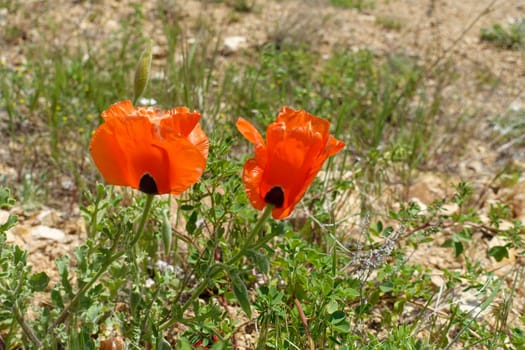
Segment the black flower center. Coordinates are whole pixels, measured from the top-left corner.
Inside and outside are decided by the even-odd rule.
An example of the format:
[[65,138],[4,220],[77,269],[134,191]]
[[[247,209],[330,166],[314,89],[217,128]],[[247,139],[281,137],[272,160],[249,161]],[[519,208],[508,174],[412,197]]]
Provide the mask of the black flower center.
[[139,190],[147,194],[154,195],[154,194],[158,194],[158,189],[156,183],[154,179],[150,174],[146,173],[141,177],[139,184]]
[[267,193],[264,198],[265,202],[272,205],[277,208],[281,208],[283,206],[284,200],[284,193],[281,187],[279,186],[275,186],[269,191]]

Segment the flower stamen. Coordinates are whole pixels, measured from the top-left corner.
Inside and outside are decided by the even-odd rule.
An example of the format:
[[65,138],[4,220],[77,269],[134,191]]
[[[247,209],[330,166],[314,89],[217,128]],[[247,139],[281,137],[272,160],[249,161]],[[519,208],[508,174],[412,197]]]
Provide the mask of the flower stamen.
[[280,186],[275,186],[265,195],[264,199],[267,204],[271,204],[272,205],[276,208],[280,208],[283,206],[284,202],[284,192]]
[[139,190],[147,194],[148,194],[152,195],[160,193],[158,191],[157,185],[154,178],[150,175],[150,174],[146,173],[141,177],[139,184]]

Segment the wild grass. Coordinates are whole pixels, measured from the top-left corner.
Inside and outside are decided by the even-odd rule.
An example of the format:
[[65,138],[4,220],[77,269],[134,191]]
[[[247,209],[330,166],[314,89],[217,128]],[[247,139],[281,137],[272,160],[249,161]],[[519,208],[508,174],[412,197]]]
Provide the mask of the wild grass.
[[[432,157],[439,134],[435,126],[447,80],[430,88],[425,68],[411,58],[397,53],[378,58],[370,51],[335,50],[326,58],[308,48],[303,40],[275,40],[226,64],[220,57],[221,33],[215,33],[204,18],[189,39],[173,8],[159,1],[158,19],[164,38],[149,38],[141,29],[147,20],[139,8],[108,40],[82,42],[78,48],[57,48],[43,43],[26,51],[27,62],[16,66],[2,64],[0,98],[1,134],[9,153],[5,161],[16,172],[0,177],[0,196],[0,208],[9,209],[16,200],[26,208],[46,204],[80,203],[87,228],[87,241],[56,262],[59,279],[51,282],[45,272],[33,273],[25,250],[5,242],[7,229],[17,223],[13,215],[0,227],[0,344],[7,349],[42,348],[97,349],[104,340],[118,345],[121,338],[129,349],[236,348],[243,334],[254,333],[253,349],[445,349],[460,348],[518,349],[525,344],[525,318],[511,312],[515,295],[524,278],[523,267],[517,264],[503,276],[496,274],[466,253],[476,247],[480,234],[498,238],[503,242],[482,253],[500,262],[511,254],[523,257],[525,244],[521,222],[513,221],[506,203],[491,207],[488,224],[476,203],[479,195],[467,183],[457,183],[453,194],[439,199],[425,208],[405,197],[414,175]],[[182,104],[203,113],[203,125],[211,139],[209,162],[202,180],[180,198],[155,198],[146,230],[137,247],[130,247],[126,233],[133,232],[145,204],[143,196],[96,183],[101,180],[89,157],[88,146],[93,130],[101,123],[100,113],[116,101],[132,97],[132,75],[138,58],[148,39],[166,43],[166,56],[154,61],[149,86],[143,95],[165,109]],[[248,203],[240,177],[243,162],[251,153],[233,126],[240,115],[264,130],[283,104],[304,109],[331,122],[332,134],[346,142],[345,151],[327,164],[324,175],[317,178],[290,221],[269,220],[263,227],[264,235],[275,238],[222,271],[211,274],[212,268],[237,254],[259,214]],[[442,268],[439,284],[429,266],[412,258],[416,253],[444,250],[463,267],[459,269]],[[123,259],[112,263],[106,275],[71,308],[67,308],[90,279],[104,267],[115,244],[127,251]],[[376,203],[393,183],[403,185],[380,208]],[[336,6],[361,8],[365,2],[331,2]],[[202,281],[210,281],[189,305],[185,305]],[[236,11],[245,11],[245,1],[230,1]],[[43,293],[47,302],[35,306],[34,297]],[[521,136],[507,133],[501,143]],[[342,197],[356,202],[341,206]],[[67,321],[57,322],[66,309]]]

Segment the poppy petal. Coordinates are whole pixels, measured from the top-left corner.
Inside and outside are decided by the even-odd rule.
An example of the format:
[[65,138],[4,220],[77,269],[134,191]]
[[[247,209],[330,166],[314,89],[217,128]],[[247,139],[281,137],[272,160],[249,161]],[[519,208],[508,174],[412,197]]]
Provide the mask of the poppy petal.
[[[296,110],[285,106],[280,111],[275,122],[268,126],[266,134],[266,143],[264,147],[264,141],[256,129],[249,123],[240,117],[237,123],[237,127],[242,134],[256,146],[256,156],[246,162],[243,173],[243,181],[250,200],[256,209],[262,209],[264,203],[276,205],[272,212],[272,216],[277,219],[283,219],[290,215],[296,205],[304,195],[328,157],[340,151],[344,146],[344,142],[338,140],[329,134],[330,123],[326,120],[313,116],[302,110]],[[257,151],[261,149],[265,152]]]
[[127,185],[140,190],[140,181],[145,174],[149,174],[154,180],[159,193],[169,193],[169,182],[167,165],[169,160],[169,155],[164,147],[156,145],[157,126],[151,124],[148,118],[144,117],[138,117],[134,118],[113,118],[107,119],[103,125],[106,125],[114,130],[114,145],[122,150],[127,167],[128,177],[130,181]]
[[287,218],[292,212],[295,208],[295,204],[290,206],[279,208],[273,208],[272,211],[272,217],[279,220]]
[[206,165],[206,159],[201,153],[199,149],[186,139],[182,138],[175,140],[166,141],[162,146],[166,148],[165,149],[169,156],[169,168],[166,166],[166,170],[169,174],[169,192],[173,194],[180,194],[197,182],[202,175]]
[[310,114],[303,110],[298,110],[298,111],[286,106],[282,108],[277,117],[276,122],[280,122],[284,123],[289,130],[298,129],[308,129],[321,134],[322,135],[328,135],[330,123],[326,120],[321,118],[316,117]]
[[331,135],[329,135],[328,141],[326,147],[326,151],[329,157],[330,156],[334,155],[344,148],[345,144],[344,142],[337,139]]
[[110,106],[108,110],[102,112],[102,116],[104,119],[114,117],[126,117],[133,113],[135,110],[131,101],[129,100],[125,100],[113,104]]
[[94,162],[106,182],[120,186],[130,186],[132,182],[128,168],[126,157],[122,150],[116,141],[116,136],[114,130],[108,122],[106,122],[99,127],[95,132],[91,140],[90,149]]
[[190,113],[186,107],[178,107],[173,109],[168,112],[168,117],[161,119],[160,126],[173,129],[178,136],[187,138],[189,135],[199,122],[200,118],[200,114],[196,112]]
[[266,163],[266,159],[267,155],[266,150],[266,146],[264,140],[258,130],[249,122],[242,118],[238,118],[236,125],[238,129],[245,138],[251,143],[255,145],[255,157],[260,166],[264,167]]
[[266,205],[265,201],[261,196],[260,186],[263,173],[263,169],[257,163],[255,159],[249,159],[245,164],[243,170],[243,174],[242,178],[248,198],[253,206],[258,210],[262,210]]
[[264,145],[264,140],[258,130],[250,123],[244,119],[240,117],[238,119],[236,124],[237,128],[242,135],[250,142],[254,144],[255,146]]
[[116,185],[129,186],[150,194],[180,193],[196,182],[202,174],[206,165],[209,144],[206,136],[199,125],[200,116],[198,112],[190,113],[186,107],[180,107],[165,111],[152,107],[142,107],[134,108],[131,101],[124,101],[114,104],[101,114],[105,121],[95,132],[90,145],[92,156],[96,165],[107,182]]
[[209,150],[209,141],[207,137],[203,131],[199,123],[195,127],[188,136],[188,140],[196,147],[205,159],[207,159]]

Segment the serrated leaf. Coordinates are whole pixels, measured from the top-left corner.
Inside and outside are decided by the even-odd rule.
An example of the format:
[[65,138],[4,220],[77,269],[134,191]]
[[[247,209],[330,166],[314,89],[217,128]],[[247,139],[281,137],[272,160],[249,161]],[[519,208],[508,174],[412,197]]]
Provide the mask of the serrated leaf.
[[62,286],[71,298],[73,294],[72,287],[69,281],[69,275],[68,271],[69,263],[69,258],[66,254],[65,256],[64,256],[55,261],[61,280]]
[[5,232],[11,228],[15,226],[18,221],[18,217],[14,215],[9,215],[7,220],[1,225],[0,226],[0,232]]
[[232,288],[235,295],[242,309],[247,315],[251,320],[251,307],[248,294],[248,291],[245,284],[235,270],[229,271],[230,278],[232,282]]

